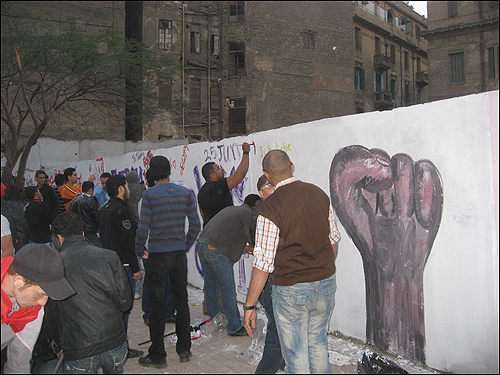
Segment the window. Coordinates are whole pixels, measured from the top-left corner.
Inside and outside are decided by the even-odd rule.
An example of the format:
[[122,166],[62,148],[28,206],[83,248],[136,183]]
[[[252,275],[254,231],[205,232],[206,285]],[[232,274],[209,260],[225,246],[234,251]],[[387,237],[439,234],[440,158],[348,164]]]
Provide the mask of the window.
[[410,66],[409,59],[409,54],[406,50],[404,53],[404,68],[405,70],[409,70]]
[[315,32],[309,31],[305,31],[307,32],[303,32],[303,39],[304,47],[314,49],[315,47]]
[[458,53],[450,54],[450,63],[451,79],[451,83],[461,83],[465,82],[464,61],[464,53],[462,52]]
[[363,68],[356,66],[355,69],[354,73],[355,73],[354,81],[355,85],[355,89],[359,91],[363,91],[365,88],[365,72]]
[[454,17],[458,15],[458,2],[456,1],[448,1],[448,17]]
[[158,32],[159,30],[158,39],[158,45],[159,49],[166,50],[171,50],[172,46],[172,23],[171,21],[163,20],[159,20],[159,27]]
[[220,52],[220,43],[219,28],[217,27],[212,26],[211,29],[211,54],[215,56],[218,56]]
[[246,98],[241,98],[239,99],[229,99],[229,122],[228,126],[230,135],[237,134],[242,134],[246,133]]
[[375,86],[374,91],[377,93],[382,92],[384,89],[383,82],[384,84],[383,75],[383,74],[376,72],[375,75]]
[[229,43],[229,75],[232,76],[245,75],[245,47],[244,43]]
[[356,27],[355,30],[355,48],[357,51],[361,51],[361,31],[360,29]]
[[172,103],[172,85],[165,84],[161,84],[160,86],[159,84],[159,105],[162,107],[166,108],[170,108]]
[[417,92],[417,103],[419,104],[423,103],[422,93],[422,89],[418,89]]
[[418,56],[417,58],[417,73],[420,72],[421,72],[421,60]]
[[488,78],[493,79],[496,77],[495,70],[496,67],[495,62],[495,49],[494,47],[490,47],[489,49],[488,47]]
[[190,81],[190,107],[193,109],[197,109],[201,108],[201,88],[200,79],[191,78]]
[[244,1],[229,1],[229,8],[230,6],[229,13],[229,21],[237,21],[244,20]]
[[381,53],[380,43],[380,39],[381,38],[375,37],[375,54],[378,55]]
[[211,100],[210,105],[210,109],[213,110],[219,110],[220,108],[219,89],[219,88],[218,84],[212,84],[210,94],[210,98]]
[[192,26],[191,24],[190,40],[191,46],[191,53],[200,54],[201,52],[201,29],[200,25],[193,24]]
[[421,35],[421,30],[419,26],[417,24],[415,27],[415,35],[417,39],[420,39]]
[[395,20],[395,16],[393,11],[391,10],[393,9],[389,9],[387,15],[387,22],[390,24],[394,25]]
[[390,58],[391,64],[396,64],[396,49],[395,45],[391,44],[390,49]]
[[404,96],[405,104],[410,104],[410,83],[406,81],[405,82],[405,89]]
[[397,98],[397,81],[395,78],[391,78],[390,84],[390,88],[391,100],[395,102]]

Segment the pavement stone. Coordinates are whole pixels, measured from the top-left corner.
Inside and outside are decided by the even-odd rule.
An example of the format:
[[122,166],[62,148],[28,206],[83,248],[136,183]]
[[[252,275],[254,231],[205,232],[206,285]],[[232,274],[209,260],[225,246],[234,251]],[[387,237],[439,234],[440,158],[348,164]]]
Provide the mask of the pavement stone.
[[[236,373],[254,373],[262,354],[264,335],[262,329],[266,323],[266,317],[261,307],[258,311],[257,330],[253,342],[248,336],[238,337],[228,336],[225,327],[225,316],[217,316],[214,322],[207,323],[201,327],[201,337],[192,341],[192,356],[189,362],[181,363],[179,357],[175,351],[176,335],[165,337],[165,343],[167,354],[167,369],[142,368],[138,363],[138,358],[128,359],[124,367],[124,374],[175,374],[196,373],[200,374],[209,373],[231,374]],[[328,337],[331,367],[334,374],[357,374],[357,361],[367,349],[380,353],[406,370],[410,373],[429,373],[438,374],[439,372],[424,365],[414,364],[400,358],[378,351],[358,340],[330,333]],[[149,339],[149,328],[143,323],[141,305],[142,299],[134,300],[134,305],[129,318],[129,346],[134,349],[143,350],[146,354],[150,344],[138,345]],[[203,294],[202,290],[189,285],[188,292],[192,325],[208,319],[203,313],[202,308]],[[173,331],[176,326],[172,323],[166,323],[165,333]],[[243,315],[242,304],[239,304],[241,314]]]

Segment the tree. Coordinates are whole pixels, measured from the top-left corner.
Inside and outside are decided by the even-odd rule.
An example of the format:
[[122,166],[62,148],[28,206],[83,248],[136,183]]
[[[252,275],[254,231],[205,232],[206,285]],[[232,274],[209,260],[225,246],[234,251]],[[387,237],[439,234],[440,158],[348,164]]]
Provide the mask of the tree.
[[93,126],[96,131],[101,127],[113,128],[118,122],[124,123],[125,108],[139,108],[142,121],[146,122],[164,109],[158,107],[157,88],[159,84],[171,84],[175,65],[168,57],[137,41],[125,39],[122,31],[111,28],[98,28],[89,26],[85,31],[85,22],[75,19],[57,25],[46,16],[23,12],[19,6],[2,2],[1,118],[2,128],[1,150],[6,159],[6,164],[2,172],[2,182],[12,184],[12,171],[18,162],[18,175],[23,175],[30,150],[57,113],[60,122],[74,127]]

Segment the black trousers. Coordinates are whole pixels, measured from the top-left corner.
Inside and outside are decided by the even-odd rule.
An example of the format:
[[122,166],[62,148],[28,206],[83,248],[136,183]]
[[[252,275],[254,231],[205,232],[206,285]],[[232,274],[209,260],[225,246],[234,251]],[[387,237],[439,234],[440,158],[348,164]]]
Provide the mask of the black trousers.
[[172,251],[174,252],[154,253],[150,253],[148,260],[145,265],[145,271],[147,275],[144,286],[147,290],[150,301],[151,311],[149,320],[150,338],[152,343],[149,349],[149,356],[153,359],[162,359],[166,357],[166,353],[164,344],[165,318],[165,314],[164,310],[167,285],[169,278],[171,284],[175,309],[177,311],[176,328],[176,333],[178,338],[176,346],[176,351],[179,355],[190,350],[191,346],[190,323],[190,314],[188,302],[187,285],[187,257],[185,251]]

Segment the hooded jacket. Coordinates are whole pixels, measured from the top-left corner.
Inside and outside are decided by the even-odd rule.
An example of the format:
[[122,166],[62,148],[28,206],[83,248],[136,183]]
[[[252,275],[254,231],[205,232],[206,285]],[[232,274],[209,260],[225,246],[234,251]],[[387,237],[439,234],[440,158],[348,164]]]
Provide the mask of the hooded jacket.
[[113,251],[95,247],[83,235],[71,235],[63,241],[61,254],[64,263],[66,278],[77,294],[59,302],[61,317],[62,344],[65,360],[77,360],[97,355],[116,348],[124,344],[127,338],[123,315],[127,311],[132,307],[132,295],[129,281],[124,268],[117,254]]

